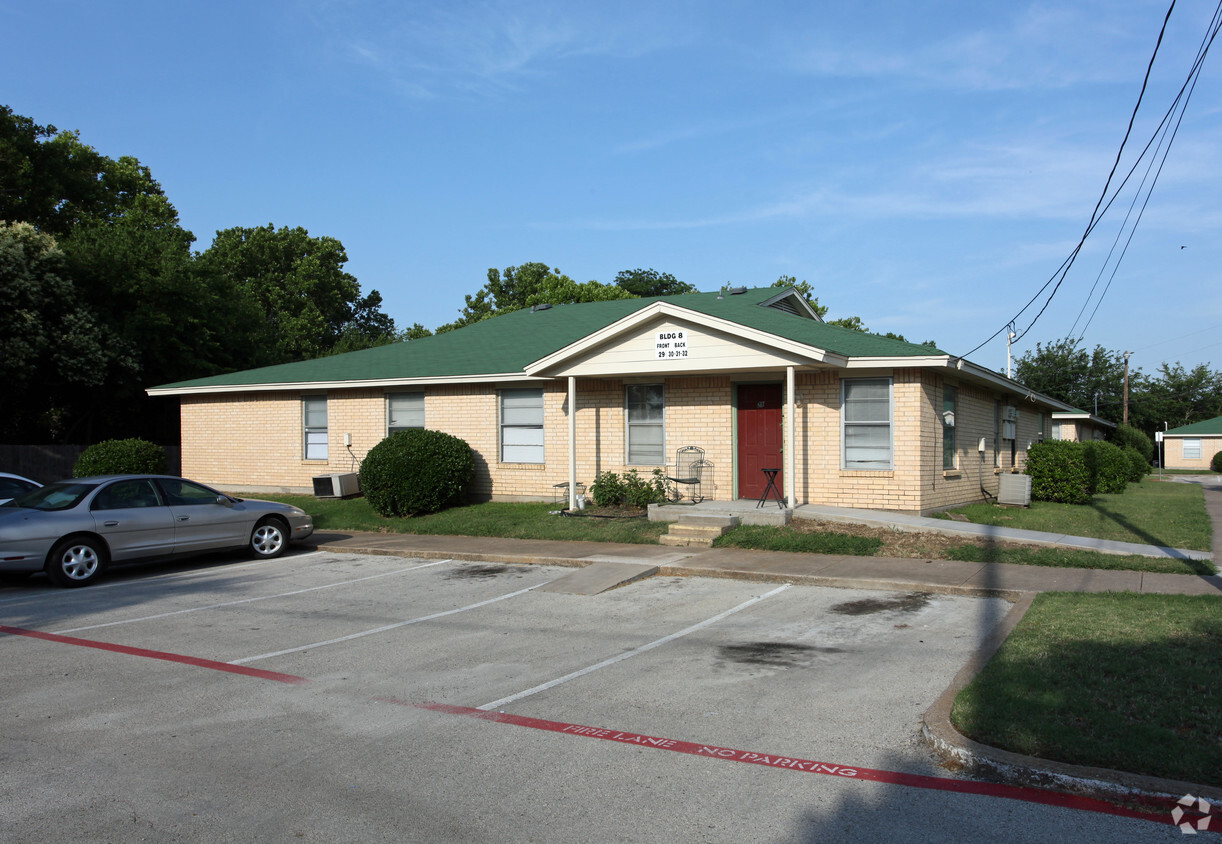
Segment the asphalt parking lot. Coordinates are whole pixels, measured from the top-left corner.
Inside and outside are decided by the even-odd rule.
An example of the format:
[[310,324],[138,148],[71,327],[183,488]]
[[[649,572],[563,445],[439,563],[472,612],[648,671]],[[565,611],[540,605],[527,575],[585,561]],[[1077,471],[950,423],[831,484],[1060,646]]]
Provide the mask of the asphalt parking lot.
[[297,551],[275,561],[253,563],[223,557],[119,570],[96,588],[57,590],[38,579],[0,590],[0,717],[4,725],[0,841],[571,841],[1079,840],[1142,841],[1180,838],[1178,829],[1141,820],[912,784],[933,777],[958,783],[917,739],[918,720],[1009,606],[999,599],[837,589],[719,579],[655,577],[591,597],[540,591],[571,569]]

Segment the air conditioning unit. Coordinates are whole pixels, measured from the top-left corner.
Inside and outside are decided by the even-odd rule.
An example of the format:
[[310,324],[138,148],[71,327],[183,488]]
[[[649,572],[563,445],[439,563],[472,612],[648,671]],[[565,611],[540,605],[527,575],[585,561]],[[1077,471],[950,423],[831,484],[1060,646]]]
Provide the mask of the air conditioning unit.
[[341,473],[313,477],[314,496],[318,498],[345,498],[360,494],[359,474],[355,473]]

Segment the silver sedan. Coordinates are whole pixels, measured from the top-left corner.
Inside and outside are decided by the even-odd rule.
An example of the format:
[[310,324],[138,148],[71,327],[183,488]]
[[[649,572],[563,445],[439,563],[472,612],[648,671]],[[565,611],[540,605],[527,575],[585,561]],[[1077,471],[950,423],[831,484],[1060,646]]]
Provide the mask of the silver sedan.
[[245,547],[257,558],[271,559],[280,555],[290,541],[302,539],[313,533],[312,517],[301,509],[282,503],[231,497],[196,482],[169,476],[118,475],[65,480],[35,489],[0,506],[0,574],[14,577],[44,570],[52,582],[65,587],[82,586],[95,581],[111,563]]

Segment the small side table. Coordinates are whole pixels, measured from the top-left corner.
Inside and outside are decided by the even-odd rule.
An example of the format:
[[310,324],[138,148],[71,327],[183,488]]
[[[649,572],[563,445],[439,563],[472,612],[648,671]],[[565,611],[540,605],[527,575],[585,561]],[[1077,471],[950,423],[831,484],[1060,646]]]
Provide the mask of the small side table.
[[764,506],[765,502],[769,499],[770,495],[774,496],[779,508],[783,509],[784,505],[783,498],[776,484],[776,478],[781,470],[780,468],[761,468],[767,479],[767,483],[764,491],[757,504],[757,508]]

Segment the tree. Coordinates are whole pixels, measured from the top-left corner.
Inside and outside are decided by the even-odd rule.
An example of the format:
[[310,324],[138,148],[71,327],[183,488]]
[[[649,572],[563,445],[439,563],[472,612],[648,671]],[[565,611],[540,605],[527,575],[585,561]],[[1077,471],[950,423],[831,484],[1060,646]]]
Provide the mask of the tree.
[[5,384],[5,412],[0,415],[0,431],[9,441],[44,438],[40,431],[62,436],[82,405],[103,392],[108,381],[133,377],[139,368],[133,347],[101,326],[91,311],[83,305],[77,290],[67,276],[64,255],[49,235],[38,232],[31,223],[0,223],[0,300],[6,304],[0,311],[0,380]]
[[1035,351],[1029,351],[1014,362],[1014,379],[1028,387],[1084,411],[1094,412],[1097,400],[1101,415],[1119,416],[1123,403],[1124,367],[1122,354],[1097,346],[1091,353],[1079,347],[1076,339],[1067,338],[1045,345],[1037,343]]
[[1141,375],[1135,378],[1131,374],[1130,405],[1130,420],[1133,425],[1146,432],[1162,430],[1166,427],[1173,428],[1222,416],[1222,372],[1211,371],[1206,364],[1200,364],[1188,371],[1178,362],[1170,365],[1166,363],[1160,364],[1158,377],[1152,378]]
[[363,297],[357,279],[342,269],[348,258],[340,241],[330,237],[311,237],[303,227],[276,229],[270,222],[266,227],[246,228],[236,227],[218,232],[211,246],[197,258],[205,272],[224,279],[255,302],[262,321],[254,343],[266,352],[264,362],[275,363],[303,360],[328,353],[347,332],[350,344],[356,336],[371,341],[394,332],[394,321],[380,311],[381,297],[376,289]]
[[644,270],[643,269],[625,270],[617,274],[614,285],[635,297],[644,297],[665,296],[698,292],[697,288],[685,282],[680,281],[669,273],[660,273],[653,269]]
[[629,292],[614,285],[604,285],[594,280],[580,284],[546,263],[530,262],[516,267],[510,266],[502,272],[494,268],[488,269],[486,285],[474,294],[465,295],[466,304],[459,319],[452,323],[438,327],[437,333],[445,332],[505,313],[540,304],[565,304],[634,298]]

